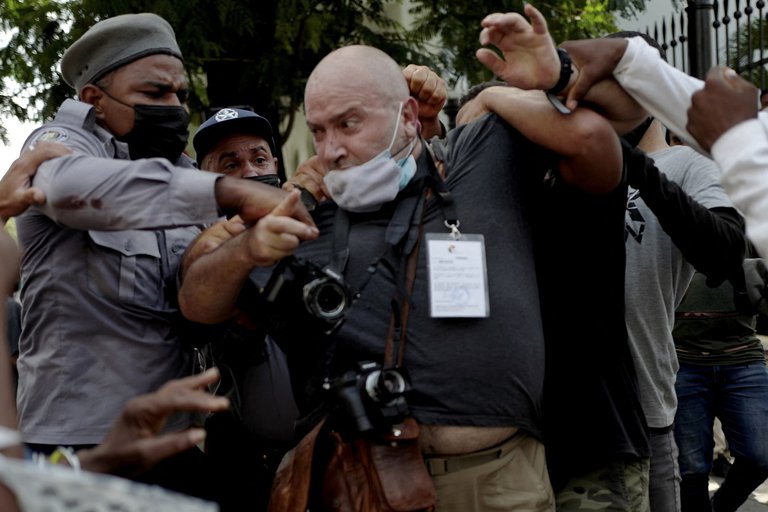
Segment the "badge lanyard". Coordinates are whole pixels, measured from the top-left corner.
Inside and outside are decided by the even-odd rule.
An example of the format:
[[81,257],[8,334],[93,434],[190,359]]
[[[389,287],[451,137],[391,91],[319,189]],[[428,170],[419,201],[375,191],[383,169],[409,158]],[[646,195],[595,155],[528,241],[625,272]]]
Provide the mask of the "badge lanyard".
[[[436,195],[441,204],[445,218],[444,224],[450,233],[426,233],[430,313],[432,318],[481,318],[490,316],[489,297],[484,238],[482,234],[466,234],[459,231],[460,223],[454,201],[443,180],[434,168],[430,170],[436,185]],[[432,148],[428,146],[432,159],[436,160]]]

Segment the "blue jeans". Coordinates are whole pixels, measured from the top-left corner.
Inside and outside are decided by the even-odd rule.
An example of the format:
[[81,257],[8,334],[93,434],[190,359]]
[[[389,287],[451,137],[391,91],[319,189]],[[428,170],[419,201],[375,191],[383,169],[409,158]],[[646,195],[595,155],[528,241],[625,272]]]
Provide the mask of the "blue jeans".
[[679,463],[682,480],[682,510],[709,510],[709,498],[707,488],[708,476],[712,465],[714,441],[713,436],[713,424],[715,416],[720,419],[729,449],[735,460],[726,480],[713,498],[714,511],[736,510],[749,496],[754,489],[768,478],[768,371],[763,361],[738,365],[704,366],[681,363],[677,376],[676,387],[678,406],[675,421],[675,437],[679,452]]

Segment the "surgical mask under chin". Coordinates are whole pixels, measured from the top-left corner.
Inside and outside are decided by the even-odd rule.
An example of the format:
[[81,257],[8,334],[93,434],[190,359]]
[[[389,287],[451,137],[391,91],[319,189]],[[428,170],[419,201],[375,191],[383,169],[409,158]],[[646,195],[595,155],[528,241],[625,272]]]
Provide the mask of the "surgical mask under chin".
[[336,202],[339,207],[352,212],[368,212],[377,210],[384,204],[394,199],[400,191],[408,184],[415,174],[417,166],[412,151],[418,139],[414,139],[409,145],[407,156],[397,161],[392,158],[391,150],[396,137],[403,105],[402,102],[398,111],[397,120],[392,138],[388,147],[370,160],[362,164],[342,170],[330,170],[323,179],[332,199]]

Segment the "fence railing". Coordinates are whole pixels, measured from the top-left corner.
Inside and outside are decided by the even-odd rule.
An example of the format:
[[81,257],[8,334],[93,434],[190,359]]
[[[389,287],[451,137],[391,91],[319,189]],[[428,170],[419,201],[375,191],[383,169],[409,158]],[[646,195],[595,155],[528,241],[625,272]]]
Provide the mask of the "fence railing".
[[727,65],[762,89],[768,88],[766,68],[768,64],[768,9],[764,0],[688,0],[686,7],[676,12],[670,4],[670,13],[645,29],[646,33],[658,41],[666,51],[670,63],[692,75],[702,78],[712,65]]

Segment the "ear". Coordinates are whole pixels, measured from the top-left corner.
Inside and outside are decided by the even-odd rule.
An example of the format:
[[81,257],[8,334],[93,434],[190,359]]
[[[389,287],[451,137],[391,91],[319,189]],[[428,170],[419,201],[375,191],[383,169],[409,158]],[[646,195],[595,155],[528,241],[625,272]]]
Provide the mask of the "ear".
[[102,104],[105,100],[106,96],[100,88],[93,84],[87,84],[81,89],[79,97],[82,102],[93,105],[97,119],[104,119],[104,110]]
[[418,125],[419,121],[418,116],[418,103],[416,99],[410,96],[409,96],[403,107],[403,124],[406,129],[406,135],[409,137],[415,137],[418,133]]

